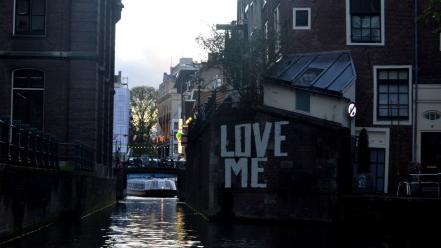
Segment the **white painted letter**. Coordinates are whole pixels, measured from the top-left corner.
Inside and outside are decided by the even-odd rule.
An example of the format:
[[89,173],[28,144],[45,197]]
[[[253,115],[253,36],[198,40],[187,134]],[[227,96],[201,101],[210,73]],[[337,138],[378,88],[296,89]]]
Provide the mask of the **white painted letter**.
[[234,152],[232,151],[227,151],[228,142],[227,135],[227,127],[226,125],[222,125],[221,128],[221,157],[234,157]]
[[[251,157],[251,124],[243,124],[241,125],[236,125],[235,128],[235,156],[238,157]],[[242,128],[246,129],[245,130],[245,132],[244,151],[242,151],[242,146],[241,142],[242,134]]]
[[254,188],[266,188],[267,186],[265,183],[261,184],[258,183],[258,174],[264,171],[264,169],[263,167],[259,167],[259,162],[266,162],[267,160],[267,158],[252,158],[251,171],[251,187]]
[[230,159],[225,159],[225,188],[231,188],[231,169],[237,177],[241,172],[241,187],[243,188],[247,188],[248,168],[247,158],[240,158],[238,162],[235,161],[235,159],[229,158]]
[[286,137],[282,135],[281,134],[281,126],[283,125],[287,125],[290,123],[287,121],[283,121],[279,122],[276,122],[275,125],[274,144],[274,156],[277,157],[287,156],[289,154],[281,152],[281,145],[282,141],[286,140]]
[[255,145],[257,157],[264,157],[266,152],[270,135],[271,131],[272,123],[265,123],[265,128],[262,136],[261,137],[260,130],[260,124],[258,123],[254,123],[253,126],[254,137],[255,141]]

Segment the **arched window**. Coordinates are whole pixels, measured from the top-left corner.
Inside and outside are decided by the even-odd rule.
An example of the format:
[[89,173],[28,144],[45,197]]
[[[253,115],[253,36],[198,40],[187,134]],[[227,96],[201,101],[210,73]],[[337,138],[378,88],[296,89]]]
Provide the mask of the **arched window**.
[[13,72],[12,105],[12,116],[14,121],[19,121],[30,125],[33,127],[41,129],[43,128],[44,87],[45,76],[44,72],[31,69],[21,69]]
[[45,0],[15,0],[15,21],[14,34],[23,35],[45,35],[45,25],[46,9]]

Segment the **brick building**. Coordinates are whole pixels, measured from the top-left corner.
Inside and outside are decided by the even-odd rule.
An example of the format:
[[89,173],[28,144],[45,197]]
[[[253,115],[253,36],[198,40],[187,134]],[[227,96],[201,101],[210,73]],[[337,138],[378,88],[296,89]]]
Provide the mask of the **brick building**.
[[54,136],[62,143],[80,142],[92,150],[97,164],[111,165],[112,141],[113,102],[115,26],[119,19],[122,7],[121,0],[109,0],[91,1],[81,0],[73,1],[61,0],[57,1],[37,0],[4,0],[0,4],[0,116],[8,119],[19,120]]
[[[272,35],[276,36],[275,43],[268,45],[269,68],[287,55],[306,53],[316,53],[336,51],[349,51],[355,66],[356,78],[356,103],[358,111],[353,132],[356,136],[363,127],[368,130],[371,158],[371,172],[367,176],[371,187],[365,191],[386,193],[394,191],[399,180],[408,174],[409,161],[415,161],[422,164],[423,170],[430,172],[441,172],[441,71],[435,68],[441,68],[440,35],[432,25],[414,22],[429,1],[363,0],[327,1],[249,0],[238,0],[238,24],[247,24],[248,39],[252,39],[252,33],[259,29],[267,36]],[[354,168],[354,183],[359,176]],[[323,75],[318,71],[313,77],[320,77]]]

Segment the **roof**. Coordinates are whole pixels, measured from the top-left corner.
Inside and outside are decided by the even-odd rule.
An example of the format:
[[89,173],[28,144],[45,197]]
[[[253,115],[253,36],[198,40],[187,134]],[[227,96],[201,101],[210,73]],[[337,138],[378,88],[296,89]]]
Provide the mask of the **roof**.
[[313,91],[337,95],[342,95],[344,90],[352,84],[356,78],[355,68],[352,59],[350,51],[334,51],[330,52],[326,52],[302,54],[290,54],[286,55],[272,67],[268,71],[263,77],[271,82],[303,89]]

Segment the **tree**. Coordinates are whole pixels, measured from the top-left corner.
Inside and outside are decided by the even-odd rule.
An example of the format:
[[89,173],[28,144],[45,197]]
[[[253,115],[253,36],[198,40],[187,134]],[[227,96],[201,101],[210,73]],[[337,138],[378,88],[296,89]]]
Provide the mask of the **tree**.
[[[245,31],[240,29],[239,27],[220,32],[213,27],[210,35],[208,38],[200,36],[195,39],[201,48],[209,53],[217,55],[217,63],[221,63],[224,69],[224,76],[228,84],[238,91],[242,98],[253,100],[256,96],[256,88],[258,87],[269,61],[275,56],[269,52],[275,41],[275,34],[270,34],[266,35],[261,30],[254,30],[252,37],[248,38]],[[235,26],[234,22],[230,25]]]
[[441,32],[441,0],[430,0],[427,7],[424,9],[421,15],[418,19],[426,23],[432,23],[434,24],[436,29],[435,31],[437,32]]
[[158,112],[157,107],[157,103],[159,92],[155,88],[151,87],[143,86],[135,87],[131,90],[131,94],[130,98],[131,102],[131,123],[132,133],[136,139],[131,141],[135,144],[151,147],[150,137],[150,133],[153,127],[157,121],[157,116]]

